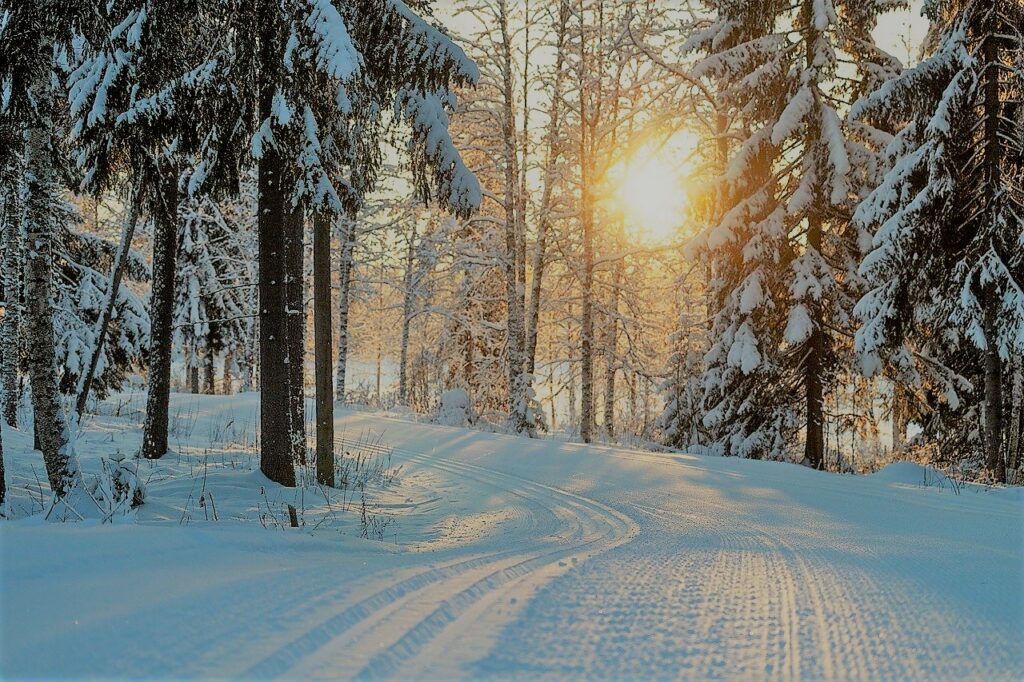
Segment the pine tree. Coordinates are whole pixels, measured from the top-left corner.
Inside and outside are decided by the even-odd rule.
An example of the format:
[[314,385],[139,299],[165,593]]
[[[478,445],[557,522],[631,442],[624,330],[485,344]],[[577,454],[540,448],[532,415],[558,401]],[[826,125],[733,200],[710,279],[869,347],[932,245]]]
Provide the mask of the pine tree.
[[[982,399],[981,442],[985,464],[996,480],[1004,480],[1006,444],[1004,378],[1009,358],[1024,351],[1024,291],[1022,281],[1021,217],[1024,213],[1024,196],[1014,165],[1020,154],[1022,124],[1010,111],[1020,106],[1023,9],[1015,1],[929,2],[926,7],[936,41],[932,52],[922,63],[883,85],[855,107],[853,115],[882,128],[900,127],[883,152],[889,167],[880,185],[859,205],[855,217],[868,251],[860,271],[873,285],[856,307],[861,323],[855,339],[864,373],[871,376],[889,366],[900,383],[918,392],[939,384],[936,393],[955,411],[961,400],[955,391],[974,375],[977,394]],[[956,368],[972,345],[977,351],[975,368]]]
[[131,244],[139,218],[139,200],[134,195],[130,200],[117,253],[110,267],[109,283],[102,307],[90,338],[90,348],[87,360],[79,377],[75,391],[76,398],[76,411],[79,415],[84,412],[87,400],[92,388],[94,378],[104,351],[108,328],[115,311],[121,290],[121,283],[129,258]]
[[55,3],[44,0],[33,0],[28,2],[0,3],[0,13],[5,19],[0,28],[0,41],[5,45],[0,60],[0,83],[4,83],[4,96],[0,105],[0,134],[0,156],[24,154],[24,219],[26,237],[24,334],[33,340],[33,350],[28,359],[28,373],[32,391],[34,428],[44,459],[51,488],[57,498],[63,498],[80,480],[80,471],[71,445],[58,390],[53,314],[52,249],[64,201],[60,170],[63,163],[56,134],[62,119],[62,93],[58,91],[57,58],[69,47],[83,7],[75,3]]
[[179,206],[182,196],[191,193],[202,168],[191,174],[189,188],[181,184],[186,161],[197,153],[205,128],[175,105],[190,98],[211,71],[200,50],[217,28],[215,12],[221,5],[189,1],[155,0],[127,0],[107,3],[90,14],[83,28],[84,42],[82,53],[69,78],[73,139],[80,147],[78,162],[84,176],[83,185],[97,193],[117,182],[118,175],[131,172],[133,183],[147,192],[140,199],[154,220],[153,283],[151,294],[151,342],[146,417],[143,430],[142,453],[147,458],[160,458],[167,450],[168,412],[172,350],[172,323]]
[[[851,261],[845,208],[853,191],[849,144],[841,122],[843,97],[898,66],[871,43],[870,30],[884,4],[803,0],[794,7],[774,2],[716,3],[718,21],[692,39],[691,45],[709,53],[695,68],[694,77],[705,79],[718,91],[722,113],[736,114],[743,138],[730,152],[721,192],[726,212],[707,234],[707,246],[714,255],[715,322],[706,375],[708,414],[704,422],[718,432],[718,442],[732,455],[787,457],[799,427],[804,433],[804,463],[817,468],[824,466],[825,395],[836,384],[841,340],[832,330],[848,326],[846,285]],[[839,74],[840,54],[854,56],[859,74],[853,79]]]
[[[54,259],[53,283],[54,291],[54,323],[57,357],[63,358],[59,381],[61,392],[80,401],[85,372],[92,372],[91,388],[100,398],[120,388],[127,376],[143,367],[150,340],[150,319],[143,301],[124,282],[146,282],[150,277],[150,271],[142,256],[123,243],[114,244],[96,234],[97,226],[81,228],[82,218],[77,208],[62,201],[54,218],[58,226],[53,243]],[[110,343],[98,344],[95,334],[103,315],[107,315]],[[120,267],[122,278],[115,283],[113,269],[118,259],[122,261]]]

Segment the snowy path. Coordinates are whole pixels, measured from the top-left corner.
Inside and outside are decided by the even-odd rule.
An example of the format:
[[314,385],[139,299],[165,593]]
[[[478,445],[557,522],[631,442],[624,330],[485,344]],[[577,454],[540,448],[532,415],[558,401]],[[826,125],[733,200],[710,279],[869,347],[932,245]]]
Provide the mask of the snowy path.
[[438,501],[416,507],[406,525],[448,529],[425,542],[399,549],[390,544],[284,533],[230,525],[85,527],[14,524],[3,529],[0,671],[5,677],[216,676],[301,679],[328,677],[390,678],[513,677],[595,678],[1018,679],[1024,676],[1024,544],[1020,496],[930,489],[882,477],[838,477],[779,464],[654,454],[513,438],[351,413],[339,418],[339,435],[381,431],[409,476],[427,479],[438,491]]

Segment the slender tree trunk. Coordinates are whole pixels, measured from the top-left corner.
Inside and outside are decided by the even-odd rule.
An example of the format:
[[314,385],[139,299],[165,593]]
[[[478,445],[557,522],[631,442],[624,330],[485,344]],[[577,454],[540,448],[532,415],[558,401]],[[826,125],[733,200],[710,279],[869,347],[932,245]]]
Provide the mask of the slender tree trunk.
[[1018,356],[1013,362],[1013,382],[1012,386],[1007,461],[1007,483],[1018,485],[1024,483],[1024,477],[1021,470],[1021,460],[1024,453],[1024,359]]
[[0,517],[6,517],[6,508],[5,504],[6,498],[6,486],[2,438],[2,423],[0,423]]
[[76,390],[76,412],[80,415],[84,413],[98,364],[103,351],[107,329],[112,318],[125,266],[127,262],[138,219],[140,194],[137,189],[130,200],[118,250],[112,265],[110,285],[100,316],[94,328],[92,346],[85,372],[80,375]]
[[[999,209],[1000,193],[1004,185],[1001,166],[1003,141],[999,137],[1000,120],[1002,113],[1000,98],[999,67],[1000,61],[998,27],[999,23],[998,0],[993,0],[993,5],[989,11],[987,32],[982,49],[985,69],[982,76],[984,97],[984,161],[985,204],[991,224],[996,225]],[[987,466],[995,481],[1004,482],[1007,475],[1003,447],[1003,416],[1002,363],[998,350],[998,319],[997,302],[999,294],[988,284],[982,294],[983,312],[983,327],[986,343],[984,354],[984,371],[983,438]]]
[[227,351],[224,356],[222,374],[222,392],[226,395],[232,395],[234,392],[233,385],[232,364],[235,353],[231,351]]
[[619,293],[618,289],[622,278],[622,260],[618,260],[614,268],[612,284],[611,299],[609,304],[610,316],[607,325],[607,332],[604,398],[604,428],[606,435],[609,440],[613,439],[615,434],[614,417],[617,364],[617,353],[618,323],[617,319],[619,300]]
[[[287,186],[285,180],[285,164],[278,151],[272,144],[264,148],[258,163],[258,248],[259,271],[258,286],[260,311],[259,324],[260,420],[260,469],[270,480],[288,487],[295,486],[288,385],[285,256],[284,251]],[[262,36],[261,67],[264,86],[260,93],[259,118],[264,121],[270,118],[282,56],[281,40],[273,23],[268,21]]]
[[345,403],[346,393],[346,380],[349,328],[350,289],[353,267],[353,254],[355,242],[355,218],[342,217],[339,221],[340,254],[339,273],[339,296],[338,309],[339,313],[338,330],[338,356],[336,362],[335,385],[335,399],[341,403]]
[[[517,283],[517,307],[520,311],[521,324],[520,337],[521,352],[525,364],[525,346],[526,336],[525,323],[526,299],[526,255],[528,178],[530,141],[530,59],[533,48],[530,43],[530,30],[532,22],[530,11],[530,0],[524,0],[524,13],[522,47],[522,67],[521,99],[522,132],[518,139],[519,145],[517,164],[518,177],[516,193],[517,242],[516,259]],[[523,394],[528,396],[529,377],[523,377]]]
[[508,29],[506,0],[499,0],[499,23],[502,39],[502,123],[504,182],[504,195],[503,199],[505,231],[505,250],[503,265],[506,283],[507,331],[506,368],[508,381],[509,425],[516,434],[530,431],[525,377],[524,346],[524,312],[522,304],[519,269],[520,240],[519,236],[520,220],[517,210],[520,206],[518,178],[518,160],[513,81],[511,36]]
[[465,356],[464,365],[464,376],[466,384],[466,389],[470,396],[472,405],[477,393],[476,389],[475,368],[474,338],[470,324],[467,322],[464,328],[464,352]]
[[[20,192],[20,174],[0,175],[4,182],[4,194],[0,196],[3,201],[3,212],[0,216],[4,250],[2,264],[7,267],[9,251],[16,247],[20,248],[20,244],[16,244],[8,240],[10,223],[16,226],[20,223],[20,202],[12,199],[13,194]],[[17,272],[1,272],[0,283],[2,290],[0,297],[0,306],[3,306],[4,313],[0,317],[0,372],[5,371],[8,348],[5,336],[13,331],[5,326],[7,312],[14,306],[8,300],[14,298],[16,292],[21,286],[15,287],[12,282]],[[3,418],[0,418],[0,517],[6,517],[6,485],[2,441]],[[5,389],[0,385],[0,391]],[[4,378],[0,378],[1,385]]]
[[[823,414],[824,410],[822,373],[823,367],[824,335],[822,329],[822,315],[820,305],[816,302],[807,301],[812,322],[811,336],[806,343],[807,350],[803,369],[805,389],[806,417],[805,463],[816,469],[824,469],[824,433]],[[808,237],[808,248],[820,252],[822,241],[822,225],[818,216],[812,216],[809,222]]]
[[892,449],[894,453],[902,451],[906,443],[907,433],[908,412],[906,390],[898,384],[894,384],[893,390],[892,417]]
[[28,363],[35,428],[51,488],[57,497],[63,497],[80,479],[80,471],[68,441],[69,434],[58,392],[51,283],[52,261],[51,254],[55,209],[63,200],[57,174],[52,165],[50,132],[37,124],[28,133],[26,191],[27,256],[25,269],[27,310],[26,335],[33,343]]
[[216,394],[216,368],[215,363],[216,359],[216,355],[213,350],[212,340],[208,339],[207,349],[205,357],[203,394],[212,395]]
[[151,345],[149,360],[147,405],[141,452],[143,458],[154,459],[162,457],[168,450],[168,413],[173,340],[174,291],[177,247],[178,204],[179,200],[177,168],[161,168],[162,175],[159,179],[158,195],[151,212],[154,219],[153,269],[150,313],[151,321]]
[[526,323],[526,369],[528,388],[536,370],[536,357],[543,276],[547,260],[546,255],[548,233],[550,229],[554,187],[557,181],[556,169],[560,158],[560,151],[562,90],[564,81],[564,48],[570,11],[568,0],[560,0],[554,69],[555,79],[549,111],[544,185],[542,193],[537,235],[531,270],[531,290]]
[[305,416],[305,394],[304,390],[306,310],[305,306],[304,235],[304,208],[300,205],[286,211],[285,234],[285,266],[287,270],[286,304],[287,308],[287,330],[289,409],[293,459],[300,464],[305,466],[307,458]]
[[24,245],[22,237],[23,209],[21,191],[24,172],[21,155],[14,152],[8,162],[5,182],[4,211],[2,233],[4,247],[0,275],[6,307],[0,322],[0,391],[2,403],[2,418],[12,427],[18,427],[18,408],[20,400],[19,363],[21,355],[22,281],[24,274]]
[[999,354],[996,340],[997,334],[997,307],[993,300],[987,299],[984,308],[983,326],[986,339],[986,348],[984,352],[984,400],[982,412],[983,420],[983,439],[986,455],[986,466],[996,482],[1004,482],[1006,474],[1003,454],[1003,429],[1002,362]]
[[593,210],[589,178],[585,175],[583,179],[581,208],[582,212],[583,262],[581,330],[580,348],[581,352],[581,382],[580,436],[584,443],[591,443],[594,424],[594,383],[593,350],[594,322],[593,315],[594,259],[593,236]]
[[404,289],[403,298],[403,311],[399,374],[399,404],[408,407],[408,354],[410,331],[414,300],[415,241],[417,237],[417,228],[415,217],[411,222],[403,282]]
[[196,350],[190,358],[187,372],[188,382],[188,389],[191,394],[195,395],[200,393],[199,366],[199,362],[200,362],[198,353]]
[[316,213],[313,223],[313,270],[314,290],[313,299],[314,321],[314,349],[316,396],[316,457],[317,479],[320,484],[334,487],[334,424],[332,375],[333,371],[332,354],[331,263],[330,245],[331,237],[331,222],[327,215]]

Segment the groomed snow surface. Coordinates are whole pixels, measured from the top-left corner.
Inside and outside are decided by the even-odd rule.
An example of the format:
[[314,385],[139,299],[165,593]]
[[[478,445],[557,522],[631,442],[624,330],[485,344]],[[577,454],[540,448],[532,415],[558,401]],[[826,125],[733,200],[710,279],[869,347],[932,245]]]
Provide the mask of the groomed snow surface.
[[[179,396],[172,397],[172,454],[159,462],[137,464],[149,494],[135,518],[115,524],[42,522],[36,478],[45,479],[28,433],[3,429],[12,521],[0,523],[0,658],[3,678],[478,678],[1021,679],[1024,675],[1024,515],[1019,491],[960,487],[915,465],[900,464],[869,477],[836,476],[784,464],[644,452],[515,438],[346,410],[336,419],[340,450],[368,452],[377,440],[394,449],[391,462],[377,457],[378,474],[401,467],[390,486],[383,475],[367,477],[366,491],[284,490],[263,478],[253,453],[258,396]],[[135,452],[144,396],[115,396],[87,421],[77,448],[87,472],[99,471],[99,458]],[[305,526],[285,529],[285,504],[295,504]]]

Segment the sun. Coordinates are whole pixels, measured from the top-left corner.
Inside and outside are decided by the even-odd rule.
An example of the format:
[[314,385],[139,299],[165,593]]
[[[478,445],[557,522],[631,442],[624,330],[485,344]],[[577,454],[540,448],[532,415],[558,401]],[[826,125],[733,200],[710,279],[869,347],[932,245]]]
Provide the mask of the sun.
[[655,151],[647,148],[638,149],[628,160],[615,166],[608,176],[613,185],[610,208],[622,216],[624,233],[628,238],[635,239],[647,244],[671,244],[678,239],[686,219],[687,197],[683,184],[684,174],[677,161],[681,158],[679,145],[669,145]]
[[617,202],[622,208],[625,232],[652,243],[667,243],[672,242],[684,220],[686,201],[678,176],[670,166],[658,157],[650,157],[628,164],[624,171],[624,175],[617,188]]

